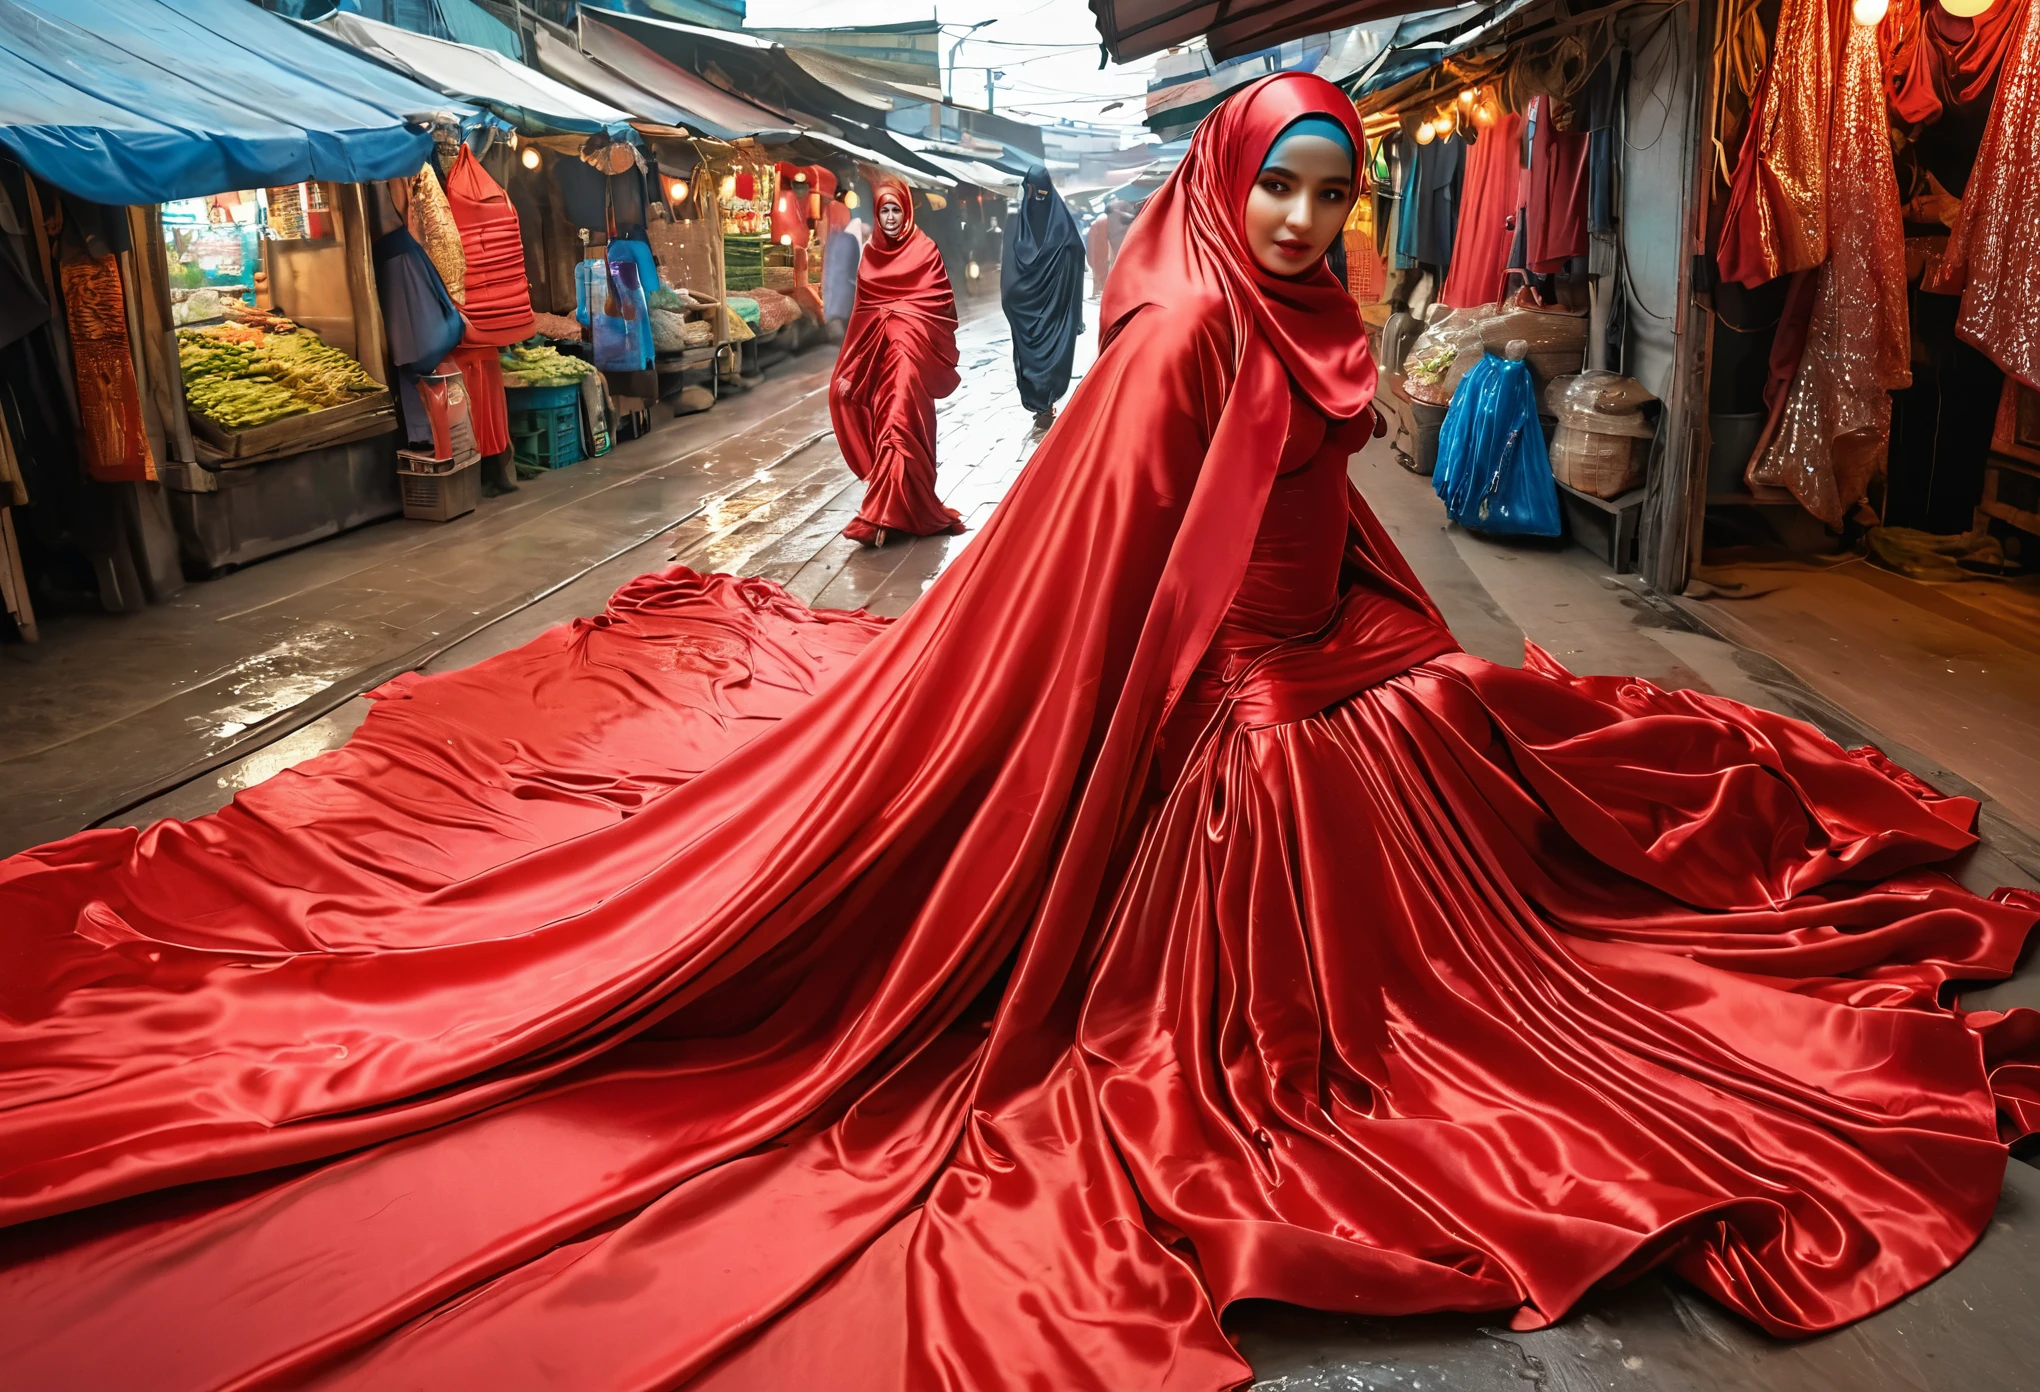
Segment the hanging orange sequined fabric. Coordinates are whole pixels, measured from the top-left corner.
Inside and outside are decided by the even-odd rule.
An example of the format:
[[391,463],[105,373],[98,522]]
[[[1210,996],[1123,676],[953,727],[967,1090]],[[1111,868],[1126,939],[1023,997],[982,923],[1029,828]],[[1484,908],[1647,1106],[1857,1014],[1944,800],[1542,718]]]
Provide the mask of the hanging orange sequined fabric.
[[1786,487],[1809,512],[1834,526],[1860,497],[1888,452],[1891,408],[1888,392],[1911,384],[1903,234],[1887,130],[1881,56],[1874,26],[1850,25],[1833,112],[1827,179],[1830,208],[1829,261],[1823,266],[1804,352],[1772,444],[1749,468],[1749,482]]
[[156,479],[155,464],[141,414],[140,393],[129,341],[125,296],[117,257],[104,256],[61,265],[60,275],[75,372],[80,419],[79,448],[88,475],[101,482],[148,481]]
[[1785,0],[1778,22],[1775,53],[1765,73],[1745,133],[1718,247],[1718,264],[1722,278],[1753,286],[1781,275],[1819,265],[1828,255],[1827,133],[1834,85],[1834,36],[1829,0]]
[[1962,218],[1950,241],[1946,272],[1959,285],[1966,276],[1957,331],[2009,374],[2040,389],[2040,4],[2028,6],[2022,33],[2008,61],[2003,64],[1999,90],[1964,197]]

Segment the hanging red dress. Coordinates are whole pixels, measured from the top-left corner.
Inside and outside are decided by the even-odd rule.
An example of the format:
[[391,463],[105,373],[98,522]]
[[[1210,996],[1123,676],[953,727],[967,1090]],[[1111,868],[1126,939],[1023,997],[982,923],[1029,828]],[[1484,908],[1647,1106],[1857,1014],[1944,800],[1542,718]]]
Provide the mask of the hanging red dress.
[[1453,257],[1438,299],[1446,305],[1463,308],[1495,303],[1501,298],[1521,190],[1524,116],[1504,111],[1492,126],[1480,132],[1471,149]]
[[470,418],[480,454],[497,455],[511,448],[506,395],[497,348],[529,338],[535,331],[519,219],[505,191],[492,179],[468,145],[463,145],[446,182],[447,198],[460,233],[465,260],[463,314],[469,326],[460,346],[449,355],[449,361],[461,372],[470,402]]
[[1863,1316],[1946,1270],[1990,1221],[2012,1133],[2040,1120],[2035,1014],[1966,1015],[1937,1003],[1943,985],[2009,973],[2040,898],[1978,899],[1928,865],[1972,845],[1975,807],[1787,719],[1710,696],[1467,657],[1345,475],[1374,385],[1357,311],[1326,270],[1277,279],[1251,261],[1238,217],[1266,149],[1298,115],[1356,116],[1336,87],[1288,73],[1230,96],[1130,233],[1108,289],[1098,361],[983,532],[900,621],[809,611],[771,584],[669,570],[628,584],[606,611],[469,670],[392,683],[353,740],[192,822],[89,832],[0,863],[0,1221],[46,1218],[0,1254],[0,1355],[23,1387],[598,1388],[1220,1392],[1251,1379],[1217,1315],[1247,1297],[1374,1314],[1512,1309],[1519,1327],[1555,1320],[1595,1285],[1663,1262],[1772,1332],[1799,1335]]
[[865,543],[880,542],[883,533],[926,535],[964,532],[964,522],[936,495],[936,403],[957,387],[956,311],[951,286],[934,241],[914,225],[911,194],[903,182],[886,176],[874,184],[874,211],[889,202],[900,208],[905,220],[897,236],[876,225],[860,262],[855,305],[846,328],[829,389],[830,418],[846,463],[867,485],[866,497],[844,535]]
[[[1810,315],[1791,385],[1775,424],[1767,424],[1767,445],[1747,467],[1749,483],[1784,487],[1813,515],[1837,527],[1889,454],[1891,392],[1910,385],[1910,336],[1901,214],[1889,142],[1880,51],[1874,26],[1851,25],[1833,105],[1826,180],[1830,205],[1829,257],[1817,270]],[[1774,362],[1792,346],[1804,293],[1789,295],[1774,349]]]

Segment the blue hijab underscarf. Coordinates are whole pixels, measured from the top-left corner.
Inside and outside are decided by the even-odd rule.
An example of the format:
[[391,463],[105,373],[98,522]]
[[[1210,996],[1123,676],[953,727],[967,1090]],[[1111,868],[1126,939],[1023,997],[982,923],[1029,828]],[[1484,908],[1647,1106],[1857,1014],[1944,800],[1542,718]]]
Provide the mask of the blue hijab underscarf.
[[1328,116],[1314,114],[1301,117],[1285,128],[1272,144],[1263,162],[1263,168],[1274,162],[1283,145],[1293,138],[1301,136],[1316,136],[1330,141],[1343,149],[1352,163],[1357,161],[1356,152],[1350,135],[1338,121]]

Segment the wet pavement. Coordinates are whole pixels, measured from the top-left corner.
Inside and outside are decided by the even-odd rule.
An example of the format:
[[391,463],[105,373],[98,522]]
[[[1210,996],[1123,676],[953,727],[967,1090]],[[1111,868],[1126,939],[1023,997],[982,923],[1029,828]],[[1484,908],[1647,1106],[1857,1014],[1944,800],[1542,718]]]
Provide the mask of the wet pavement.
[[[862,494],[827,434],[828,349],[813,350],[774,368],[762,387],[595,459],[538,479],[451,524],[386,522],[185,590],[178,602],[136,615],[56,620],[39,648],[0,648],[0,672],[17,738],[0,759],[0,853],[102,822],[135,824],[211,811],[240,790],[344,740],[368,709],[360,693],[401,670],[463,667],[601,605],[624,580],[676,558],[699,570],[769,575],[815,605],[902,613],[971,538],[926,538],[871,552],[838,536]],[[1994,1392],[2040,1387],[2040,1172],[2014,1163],[1996,1221],[1973,1254],[1940,1282],[1848,1330],[1805,1342],[1772,1341],[1669,1278],[1650,1276],[1598,1297],[1553,1328],[1524,1334],[1492,1315],[1357,1321],[1267,1305],[1234,1310],[1227,1319],[1269,1392],[1518,1392],[1702,1392],[1706,1390]],[[1995,781],[1955,743],[1924,750],[1872,727],[1846,688],[1817,689],[1785,664],[1729,640],[1689,606],[1652,595],[1578,550],[1484,540],[1446,525],[1426,480],[1408,476],[1379,444],[1355,457],[1351,471],[1471,652],[1518,665],[1527,636],[1579,673],[1630,673],[1666,686],[1708,690],[1812,720],[1845,743],[1876,742],[1922,777],[1984,800],[1986,844],[1955,868],[1973,888],[2040,884],[2040,851],[2014,806],[1976,786]],[[1004,321],[994,310],[969,315],[960,338],[963,385],[940,411],[941,491],[974,527],[990,513],[1039,439],[1012,386]],[[1966,998],[1974,1005],[2040,1004],[2040,976],[2031,973]]]

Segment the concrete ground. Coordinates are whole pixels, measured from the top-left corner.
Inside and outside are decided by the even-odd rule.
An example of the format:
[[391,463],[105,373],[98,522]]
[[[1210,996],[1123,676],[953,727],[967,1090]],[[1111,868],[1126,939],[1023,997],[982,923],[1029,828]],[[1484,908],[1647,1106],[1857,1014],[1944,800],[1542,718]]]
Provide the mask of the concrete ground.
[[[816,349],[775,369],[764,386],[443,524],[386,523],[189,588],[177,603],[134,616],[65,619],[49,625],[41,647],[0,649],[0,671],[17,742],[1,759],[0,854],[97,823],[201,815],[269,775],[343,741],[366,712],[360,692],[399,670],[463,666],[600,607],[618,584],[673,557],[699,569],[766,574],[815,604],[901,613],[970,538],[929,538],[871,553],[837,536],[861,494],[827,434],[828,351]],[[1270,1392],[1703,1392],[1704,1389],[1994,1392],[2040,1386],[2040,1172],[2013,1164],[1997,1219],[1976,1251],[1947,1278],[1848,1331],[1789,1345],[1760,1335],[1670,1278],[1652,1276],[1596,1298],[1551,1330],[1511,1332],[1502,1318],[1349,1320],[1272,1306],[1234,1310],[1228,1320]],[[1631,674],[1671,687],[1705,689],[1812,720],[1845,742],[1873,742],[1943,788],[1970,792],[1986,801],[1985,845],[1955,868],[1974,888],[2040,883],[2040,854],[2017,778],[2007,779],[1929,712],[1864,701],[1846,679],[1822,685],[1788,641],[1771,655],[1731,640],[1739,635],[1699,604],[1663,600],[1576,550],[1495,542],[1447,526],[1425,480],[1404,473],[1380,444],[1355,457],[1351,473],[1475,654],[1517,665],[1527,637],[1577,672]],[[940,454],[945,498],[975,525],[999,500],[1037,439],[1017,402],[1003,320],[995,311],[969,316],[961,340],[964,387],[943,403]],[[1968,998],[1974,1005],[2040,1004],[2033,974]],[[2040,757],[2040,740],[2029,728],[2006,731],[2022,759]],[[1744,641],[1779,641],[1751,628]]]

